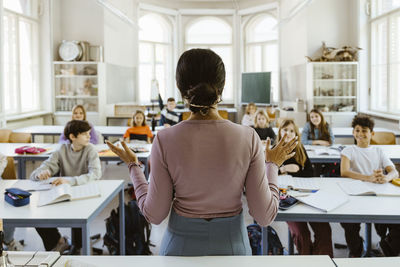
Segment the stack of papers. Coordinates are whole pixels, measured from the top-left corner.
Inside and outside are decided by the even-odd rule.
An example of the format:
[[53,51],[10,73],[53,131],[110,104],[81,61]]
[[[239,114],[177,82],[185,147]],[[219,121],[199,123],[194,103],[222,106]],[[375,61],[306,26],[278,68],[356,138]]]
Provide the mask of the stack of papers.
[[284,188],[289,190],[302,191],[309,192],[316,191],[320,189],[320,186],[321,178],[301,178],[293,177],[289,175],[283,175],[278,177],[278,187],[280,188]]
[[307,196],[301,197],[296,197],[297,199],[305,204],[306,204],[321,210],[327,212],[334,210],[348,201],[348,197],[346,195],[340,194],[331,193],[331,192],[323,190],[320,190],[316,193],[314,193]]

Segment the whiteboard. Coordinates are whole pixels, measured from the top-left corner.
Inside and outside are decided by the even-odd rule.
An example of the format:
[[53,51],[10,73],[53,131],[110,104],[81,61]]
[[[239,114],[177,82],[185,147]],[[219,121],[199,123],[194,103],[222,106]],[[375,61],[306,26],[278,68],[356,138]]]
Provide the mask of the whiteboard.
[[113,104],[123,102],[134,102],[134,87],[135,81],[136,71],[134,67],[127,67],[118,65],[110,64],[106,64],[106,104]]

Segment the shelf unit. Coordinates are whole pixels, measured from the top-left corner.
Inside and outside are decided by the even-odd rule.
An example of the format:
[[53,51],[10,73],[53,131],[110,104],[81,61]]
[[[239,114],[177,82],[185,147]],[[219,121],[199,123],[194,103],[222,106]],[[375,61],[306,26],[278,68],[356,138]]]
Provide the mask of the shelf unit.
[[105,70],[104,63],[88,61],[84,62],[77,62],[53,61],[54,89],[54,96],[55,124],[63,124],[70,119],[73,106],[80,104],[84,106],[87,112],[88,119],[93,123],[98,123],[102,121],[100,114],[102,105],[104,101],[105,84],[103,79]]
[[[308,111],[314,108],[321,110],[326,118],[326,120],[337,127],[342,126],[348,126],[349,120],[352,119],[352,115],[355,115],[359,108],[359,101],[358,97],[359,87],[359,73],[358,62],[311,62],[307,64],[307,89]],[[339,120],[335,124],[335,119]]]

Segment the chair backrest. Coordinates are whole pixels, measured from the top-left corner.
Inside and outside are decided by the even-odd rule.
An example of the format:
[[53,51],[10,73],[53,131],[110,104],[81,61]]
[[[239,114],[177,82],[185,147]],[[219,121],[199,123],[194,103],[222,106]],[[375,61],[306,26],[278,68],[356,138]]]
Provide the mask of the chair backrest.
[[183,112],[182,115],[182,120],[187,120],[190,116],[191,112],[190,111],[188,112]]
[[390,132],[374,132],[374,134],[372,137],[371,141],[371,145],[395,145],[396,143],[396,137],[394,133]]
[[0,143],[8,143],[9,141],[10,135],[12,131],[8,129],[0,129]]
[[268,107],[267,106],[266,111],[270,120],[271,121],[275,121],[276,117],[276,109],[275,109],[272,107]]
[[15,168],[14,159],[11,157],[7,157],[7,162],[8,162],[6,167],[3,172],[4,173],[0,176],[4,179],[16,179],[16,172]]
[[218,110],[219,115],[224,119],[228,119],[228,111],[224,110]]
[[31,134],[27,133],[20,133],[12,132],[10,135],[9,139],[9,143],[31,143]]

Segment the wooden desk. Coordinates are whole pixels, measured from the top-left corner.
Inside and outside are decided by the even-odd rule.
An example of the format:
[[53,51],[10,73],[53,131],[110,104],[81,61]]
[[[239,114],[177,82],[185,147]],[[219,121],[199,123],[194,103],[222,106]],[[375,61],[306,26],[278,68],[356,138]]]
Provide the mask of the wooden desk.
[[375,258],[334,258],[333,260],[336,264],[339,267],[374,267],[378,266],[385,267],[400,266],[400,257],[379,257]]
[[[309,179],[313,179],[319,184],[321,189],[331,192],[340,196],[344,195],[348,197],[349,201],[337,208],[329,212],[325,212],[307,205],[300,203],[285,211],[279,211],[275,221],[282,221],[327,222],[342,222],[367,223],[365,240],[368,246],[366,250],[370,249],[371,233],[371,227],[370,223],[379,223],[398,224],[400,221],[400,197],[357,196],[347,196],[338,185],[337,182],[344,181],[344,178],[306,178]],[[263,228],[263,254],[267,254],[267,247],[266,232],[266,228]]]
[[80,256],[63,256],[56,262],[55,267],[64,267],[67,261],[78,261],[98,267],[121,266],[147,266],[156,267],[160,266],[165,267],[218,267],[222,266],[237,267],[245,267],[249,266],[254,267],[264,267],[268,266],[279,267],[334,267],[335,265],[329,256],[321,255],[317,255],[313,256],[214,256],[192,257],[157,256],[92,256],[88,257]]
[[[82,254],[86,255],[90,255],[90,238],[89,225],[106,206],[112,201],[115,196],[119,195],[119,207],[124,207],[124,184],[123,180],[98,180],[101,192],[101,197],[72,201],[62,202],[55,204],[41,207],[37,207],[39,192],[32,192],[30,199],[30,204],[22,207],[15,207],[6,202],[2,196],[0,199],[0,213],[5,225],[10,225],[16,227],[61,227],[82,228]],[[119,213],[120,229],[120,240],[125,240],[125,224],[124,209],[122,208]],[[13,180],[0,180],[0,192],[4,192],[5,188],[11,187],[17,181]],[[125,253],[125,242],[120,242],[120,252]]]
[[[45,160],[49,158],[51,154],[59,148],[60,144],[38,143],[32,143],[28,144],[24,143],[0,143],[0,150],[5,156],[9,157],[13,157],[18,163],[18,179],[26,179],[26,161],[41,161]],[[148,177],[149,173],[148,163],[148,159],[150,155],[151,148],[152,144],[142,143],[131,143],[127,145],[132,148],[137,147],[142,147],[146,148],[150,152],[137,153],[138,159],[145,164],[145,176]],[[32,154],[28,154],[20,155],[15,153],[15,148],[21,147],[26,145],[30,145],[39,147],[49,149],[47,152],[36,155]],[[100,156],[99,157],[101,161],[120,161],[119,157],[115,156]],[[98,152],[108,149],[108,146],[105,144],[94,145]]]

